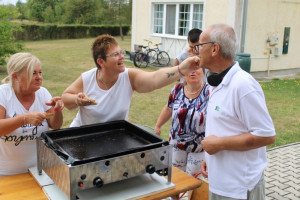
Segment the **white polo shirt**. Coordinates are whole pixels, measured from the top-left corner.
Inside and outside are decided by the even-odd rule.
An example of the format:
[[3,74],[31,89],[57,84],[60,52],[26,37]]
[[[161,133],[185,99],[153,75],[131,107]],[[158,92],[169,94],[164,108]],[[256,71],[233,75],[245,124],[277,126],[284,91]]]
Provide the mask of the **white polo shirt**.
[[[276,135],[273,123],[266,106],[265,99],[262,89],[258,82],[248,73],[241,69],[237,61],[226,75],[220,85],[212,89],[207,109],[206,136],[213,135],[218,137],[222,137],[238,135],[249,132],[254,135],[262,137],[268,137]],[[252,190],[259,180],[265,167],[267,166],[267,160],[266,147],[259,148],[246,151],[231,151],[227,150],[221,151],[213,155],[206,154],[206,159],[208,167],[209,188],[211,192],[228,197],[240,199],[247,199],[247,190]]]

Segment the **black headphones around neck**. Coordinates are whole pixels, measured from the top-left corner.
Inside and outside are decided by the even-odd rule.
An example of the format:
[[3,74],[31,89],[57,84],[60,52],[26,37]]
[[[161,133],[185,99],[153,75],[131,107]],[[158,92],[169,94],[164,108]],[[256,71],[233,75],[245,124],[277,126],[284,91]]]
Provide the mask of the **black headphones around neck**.
[[223,71],[219,74],[215,72],[208,72],[207,75],[207,81],[209,84],[209,85],[213,86],[217,86],[222,82],[223,78],[231,68],[234,65],[231,65],[231,66],[227,68],[227,69]]

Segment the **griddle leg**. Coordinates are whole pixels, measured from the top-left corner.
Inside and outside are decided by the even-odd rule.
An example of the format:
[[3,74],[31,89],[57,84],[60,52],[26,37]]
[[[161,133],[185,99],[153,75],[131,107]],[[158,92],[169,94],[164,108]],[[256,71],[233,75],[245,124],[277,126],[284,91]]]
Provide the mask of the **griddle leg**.
[[171,180],[172,170],[172,166],[169,166],[168,169],[168,184],[171,184]]
[[168,170],[168,184],[171,184],[172,167],[172,158],[173,152],[172,154],[172,149],[171,145],[169,145],[168,150],[168,167],[169,165]]
[[38,166],[38,174],[41,175],[42,175],[42,168],[41,170]]

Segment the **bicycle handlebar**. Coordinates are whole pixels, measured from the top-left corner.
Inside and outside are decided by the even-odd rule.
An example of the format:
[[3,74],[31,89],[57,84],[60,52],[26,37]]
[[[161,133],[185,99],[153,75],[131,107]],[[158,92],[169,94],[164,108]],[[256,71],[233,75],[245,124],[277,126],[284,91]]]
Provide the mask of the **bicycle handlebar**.
[[148,42],[148,46],[150,49],[150,44],[152,44],[152,41],[145,39],[143,40],[147,42]]
[[[140,45],[139,47],[147,49],[145,48],[148,48],[150,49],[150,44],[152,44],[152,41],[145,39],[143,40],[147,42],[148,42],[148,46],[146,46]],[[159,49],[158,46],[161,45],[162,45],[162,43],[158,43],[153,46],[156,46],[156,48],[153,49]]]

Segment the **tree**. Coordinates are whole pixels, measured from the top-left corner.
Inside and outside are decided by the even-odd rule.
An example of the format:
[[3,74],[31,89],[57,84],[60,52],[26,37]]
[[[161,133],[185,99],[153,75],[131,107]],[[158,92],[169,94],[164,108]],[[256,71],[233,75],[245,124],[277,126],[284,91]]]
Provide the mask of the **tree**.
[[22,19],[20,20],[26,19],[26,10],[27,12],[26,4],[21,2],[22,1],[18,0],[16,4],[16,9],[17,7],[18,11],[20,14],[18,17],[18,19]]
[[[119,24],[120,28],[120,35],[122,40],[124,40],[122,29],[122,24],[130,22],[131,24],[131,14],[132,0],[105,0],[108,5],[109,5],[110,9],[111,15],[115,16],[115,20],[116,24]],[[128,17],[128,13],[130,13],[129,15]],[[129,18],[130,20],[128,20]]]
[[13,35],[14,32],[21,29],[18,26],[9,21],[12,18],[17,18],[17,14],[16,10],[13,5],[5,6],[0,5],[0,64],[5,64],[5,58],[10,55],[22,50],[22,45],[16,41],[15,37]]
[[48,6],[43,13],[44,22],[48,23],[52,23],[56,22],[55,13],[55,11],[49,6]]
[[[61,1],[62,0],[28,0],[27,2],[27,6],[29,10],[29,19],[34,20],[41,22],[44,22],[45,18],[44,19],[45,14],[44,13],[49,6],[51,10],[54,10],[57,3]],[[47,12],[49,13],[49,8]],[[46,16],[48,16],[47,13]]]
[[56,18],[55,22],[62,23],[63,23],[62,18],[63,20],[63,13],[65,12],[64,7],[62,3],[58,3],[60,4],[56,4],[55,7],[54,11],[55,13],[55,20]]
[[63,22],[67,24],[94,24],[96,20],[95,19],[94,15],[96,11],[95,8],[95,0],[67,0],[64,2],[65,12],[65,13],[63,17]]

